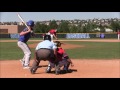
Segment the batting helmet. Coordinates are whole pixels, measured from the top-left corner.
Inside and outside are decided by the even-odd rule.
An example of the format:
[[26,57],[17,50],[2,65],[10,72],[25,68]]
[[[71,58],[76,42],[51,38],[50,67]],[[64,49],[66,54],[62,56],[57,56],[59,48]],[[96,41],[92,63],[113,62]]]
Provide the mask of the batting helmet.
[[29,20],[27,23],[28,26],[34,26],[34,21],[33,20]]
[[44,38],[44,40],[48,40],[51,41],[51,36],[49,35],[45,35]]

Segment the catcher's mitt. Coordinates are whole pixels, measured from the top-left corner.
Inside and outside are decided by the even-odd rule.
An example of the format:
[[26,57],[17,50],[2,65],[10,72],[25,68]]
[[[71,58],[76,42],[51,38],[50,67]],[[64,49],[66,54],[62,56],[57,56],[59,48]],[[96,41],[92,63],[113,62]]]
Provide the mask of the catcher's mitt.
[[59,41],[56,41],[54,42],[57,47],[60,47],[62,45],[60,44],[64,44]]

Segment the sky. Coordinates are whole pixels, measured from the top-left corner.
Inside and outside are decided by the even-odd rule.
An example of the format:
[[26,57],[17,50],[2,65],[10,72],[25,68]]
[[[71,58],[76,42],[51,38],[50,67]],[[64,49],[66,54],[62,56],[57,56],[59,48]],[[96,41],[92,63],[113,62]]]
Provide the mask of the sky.
[[120,18],[120,12],[0,12],[0,22],[12,22],[17,21],[15,22],[20,22],[22,21],[18,18],[17,13],[19,13],[24,20],[25,21],[27,22],[28,20],[41,21],[56,20],[71,20],[78,19],[82,20],[93,19],[95,18],[100,19],[105,18],[103,19],[114,18]]

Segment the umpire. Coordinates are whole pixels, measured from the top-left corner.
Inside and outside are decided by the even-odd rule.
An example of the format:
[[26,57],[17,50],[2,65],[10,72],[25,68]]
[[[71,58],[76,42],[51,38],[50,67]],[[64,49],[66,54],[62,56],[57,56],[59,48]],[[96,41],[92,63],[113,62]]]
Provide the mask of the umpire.
[[[49,35],[45,35],[44,37],[44,41],[40,42],[37,46],[35,50],[34,56],[34,60],[31,68],[30,69],[30,70],[33,75],[36,71],[38,67],[41,60],[45,60],[44,61],[46,60],[51,61],[51,59],[53,63],[54,62],[56,58],[56,48],[57,48],[53,42],[51,42],[51,36]],[[58,71],[57,67],[60,68],[57,66],[55,71],[56,73],[57,75],[58,73]]]

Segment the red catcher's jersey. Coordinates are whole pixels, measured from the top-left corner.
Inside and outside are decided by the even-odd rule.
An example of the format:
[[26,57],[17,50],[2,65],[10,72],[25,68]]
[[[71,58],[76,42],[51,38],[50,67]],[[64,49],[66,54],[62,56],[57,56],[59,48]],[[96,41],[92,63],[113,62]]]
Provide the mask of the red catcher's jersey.
[[57,58],[60,60],[62,60],[63,55],[65,52],[62,48],[58,48],[57,53]]

